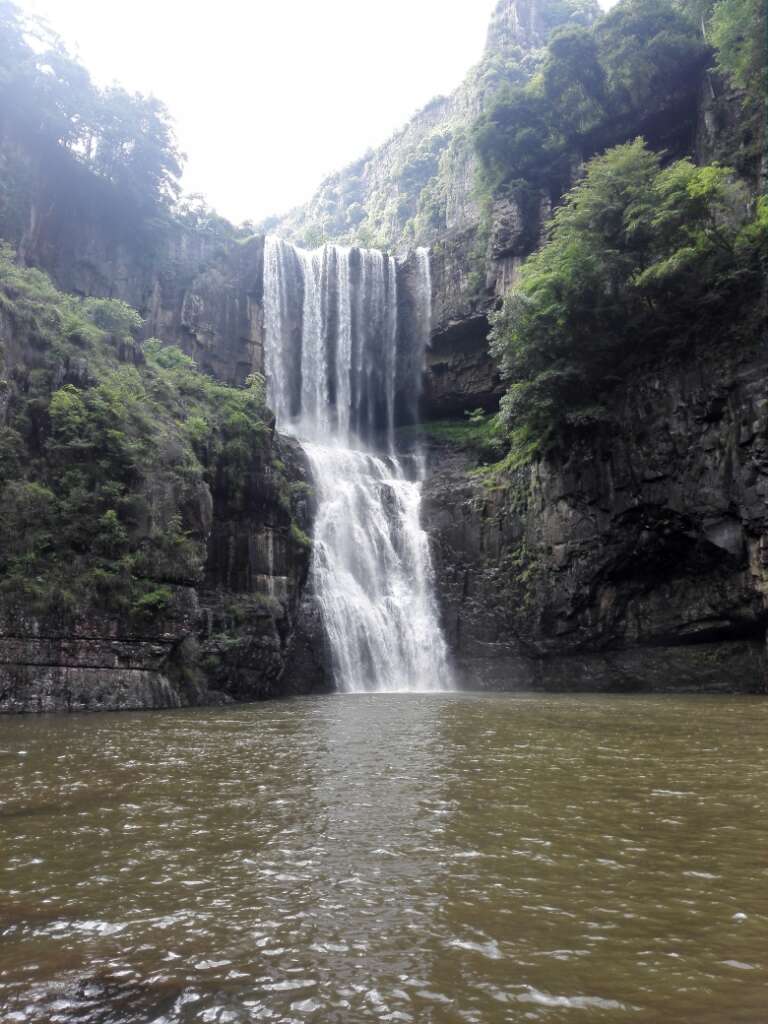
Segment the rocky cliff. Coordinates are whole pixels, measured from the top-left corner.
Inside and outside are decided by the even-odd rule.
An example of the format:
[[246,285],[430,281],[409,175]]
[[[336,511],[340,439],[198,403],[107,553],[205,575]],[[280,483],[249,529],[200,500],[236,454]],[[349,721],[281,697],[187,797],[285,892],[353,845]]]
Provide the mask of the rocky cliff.
[[[313,487],[300,448],[277,434],[258,379],[238,389],[213,381],[177,349],[137,339],[140,318],[121,302],[78,298],[58,290],[38,271],[19,268],[5,250],[0,259],[0,712],[160,707],[272,696],[303,688],[303,679],[283,679],[309,560]],[[208,310],[220,310],[231,339],[238,339],[241,320],[228,313],[231,291],[211,288]],[[244,263],[261,253],[259,246],[241,249]],[[197,330],[212,331],[213,319],[202,325],[198,314]]]
[[[612,425],[513,473],[484,471],[472,446],[430,441],[431,476],[425,487],[424,520],[429,526],[445,625],[464,685],[481,688],[629,689],[764,689],[765,678],[768,407],[763,392],[768,365],[760,343],[734,350],[714,340],[638,369],[611,397]],[[194,579],[157,577],[169,599],[146,615],[108,613],[97,605],[41,612],[6,592],[0,601],[0,711],[176,706],[209,700],[250,699],[328,686],[327,655],[315,605],[306,587],[312,514],[311,483],[298,450],[268,427],[252,446],[237,481],[212,459],[180,500],[162,475],[174,459],[177,423],[157,473],[142,478],[140,491],[160,526],[181,515],[183,531],[198,548],[199,571]],[[495,411],[504,388],[487,346],[489,316],[540,239],[553,199],[545,190],[483,187],[471,134],[472,125],[504,85],[529,80],[541,66],[543,44],[556,25],[591,22],[598,8],[592,4],[499,0],[483,57],[454,95],[434,99],[386,144],[326,181],[307,206],[282,219],[274,230],[309,246],[332,240],[402,251],[428,244],[432,267],[432,344],[427,356],[421,416],[462,421],[467,410]],[[137,308],[144,320],[136,342],[154,337],[184,350],[207,375],[236,388],[264,368],[263,235],[249,237],[210,217],[169,217],[159,224],[127,217],[111,189],[61,152],[43,168],[32,161],[21,140],[0,137],[0,236],[18,248],[23,263],[49,272],[60,289],[75,295],[120,299]],[[40,370],[33,335],[22,336],[6,315],[0,317],[4,362],[0,384],[0,431],[10,426],[15,403],[28,402],[30,435],[40,439],[48,428],[47,412],[33,403],[29,383]],[[716,158],[739,113],[731,97],[715,109],[711,83],[702,89],[696,149]],[[51,368],[50,390],[94,384],[78,355]],[[142,353],[128,344],[119,361],[142,368]],[[134,529],[151,531],[149,514]]]
[[511,474],[495,476],[477,469],[471,450],[443,444],[432,450],[432,474],[426,486],[424,514],[434,545],[438,593],[463,684],[476,688],[594,690],[677,689],[766,691],[766,631],[768,623],[768,407],[764,389],[768,365],[764,344],[738,351],[715,343],[637,370],[636,378],[612,396],[612,428]]
[[197,539],[204,549],[204,573],[197,584],[171,584],[169,598],[159,613],[113,615],[92,606],[35,614],[23,597],[5,591],[0,602],[0,712],[94,711],[163,708],[265,698],[308,691],[316,682],[297,675],[285,679],[284,669],[291,650],[295,621],[308,569],[309,545],[296,537],[273,464],[277,458],[289,462],[292,481],[309,489],[302,458],[297,450],[272,434],[254,459],[244,487],[235,497],[223,483],[201,490]]
[[263,369],[263,326],[261,308],[263,265],[263,238],[237,237],[233,227],[214,215],[138,217],[117,190],[88,171],[65,152],[51,150],[42,167],[33,148],[10,133],[0,137],[0,237],[15,247],[23,264],[44,270],[62,291],[78,295],[120,299],[139,311],[144,319],[142,335],[180,346],[207,372],[228,383],[240,383],[252,372]]

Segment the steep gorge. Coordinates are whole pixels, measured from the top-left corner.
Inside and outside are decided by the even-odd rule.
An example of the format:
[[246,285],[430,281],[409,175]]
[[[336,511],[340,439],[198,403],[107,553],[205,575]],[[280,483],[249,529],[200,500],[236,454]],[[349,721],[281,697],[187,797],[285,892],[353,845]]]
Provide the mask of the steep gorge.
[[[450,650],[456,655],[463,685],[482,688],[631,689],[764,689],[768,587],[765,550],[768,422],[762,337],[733,352],[716,336],[662,358],[643,361],[610,399],[613,429],[600,431],[501,477],[477,471],[488,456],[468,442],[438,440],[426,424],[430,476],[425,486],[423,519],[432,543],[438,595]],[[40,620],[19,600],[3,599],[0,704],[5,711],[166,706],[225,699],[250,699],[329,687],[328,662],[316,599],[306,587],[316,498],[305,458],[265,415],[267,427],[236,493],[224,474],[211,473],[183,524],[204,550],[204,573],[193,585],[175,584],[171,613],[144,625],[81,608],[81,614]],[[554,198],[548,191],[478,190],[478,162],[470,130],[511,72],[526,81],[540,65],[543,44],[557,21],[591,24],[598,10],[589,4],[560,8],[535,0],[503,0],[497,6],[483,60],[452,97],[435,99],[386,145],[325,183],[308,206],[282,219],[274,230],[301,244],[339,243],[401,253],[397,272],[406,281],[416,270],[406,251],[429,245],[431,257],[431,343],[426,352],[420,415],[423,420],[459,420],[475,408],[495,412],[504,387],[487,345],[489,316],[539,241]],[[268,372],[264,292],[265,236],[240,234],[211,217],[178,219],[158,230],[135,225],[115,207],[114,194],[59,153],[44,175],[19,138],[3,127],[0,161],[4,180],[34,182],[21,210],[1,207],[0,234],[68,293],[125,300],[144,317],[138,341],[155,337],[186,352],[206,374],[239,388],[251,374]],[[678,148],[717,156],[738,115],[732,99],[700,84],[680,123],[671,120]],[[32,337],[5,315],[0,326],[12,399],[31,366]],[[409,419],[381,393],[391,424]],[[83,382],[63,368],[58,384]],[[663,101],[658,121],[672,116]]]
[[435,445],[432,454],[434,470],[425,490],[425,512],[435,546],[437,578],[448,636],[464,685],[489,689],[766,691],[766,628],[768,624],[767,532],[768,528],[768,401],[764,392],[768,366],[763,342],[738,352],[724,351],[715,338],[711,346],[642,367],[614,396],[612,428],[499,480],[477,471],[477,453],[463,445]]

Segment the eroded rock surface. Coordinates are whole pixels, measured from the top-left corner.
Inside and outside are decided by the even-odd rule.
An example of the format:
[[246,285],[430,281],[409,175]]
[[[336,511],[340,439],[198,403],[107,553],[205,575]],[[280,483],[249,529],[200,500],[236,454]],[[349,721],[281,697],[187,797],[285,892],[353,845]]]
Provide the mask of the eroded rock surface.
[[648,369],[613,397],[614,423],[601,434],[497,482],[472,472],[468,453],[443,447],[432,451],[432,477],[425,486],[424,515],[434,546],[438,590],[448,635],[465,685],[492,688],[766,690],[765,634],[768,621],[768,400],[765,391],[768,357],[760,348],[739,352],[713,347]]
[[[5,598],[0,609],[0,712],[115,710],[174,707],[276,697],[288,692],[306,692],[325,683],[322,677],[285,673],[295,638],[295,627],[308,570],[309,549],[303,536],[296,536],[295,521],[310,529],[311,489],[303,456],[295,443],[272,434],[255,456],[247,478],[235,488],[226,478],[217,480],[196,525],[207,551],[204,579],[197,586],[170,585],[173,597],[168,608],[160,616],[109,618],[92,609],[34,618],[21,603]],[[298,500],[283,493],[286,476],[299,491]],[[281,474],[274,473],[273,460],[281,460]]]

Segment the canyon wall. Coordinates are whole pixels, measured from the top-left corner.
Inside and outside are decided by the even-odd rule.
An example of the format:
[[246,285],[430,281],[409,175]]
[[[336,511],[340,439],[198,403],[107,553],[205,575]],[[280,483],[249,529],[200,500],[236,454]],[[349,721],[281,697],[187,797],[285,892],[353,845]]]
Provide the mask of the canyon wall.
[[[430,477],[424,491],[424,519],[431,536],[444,625],[464,685],[479,688],[627,689],[764,689],[767,587],[768,407],[764,394],[767,359],[759,340],[736,351],[718,337],[638,368],[631,383],[617,387],[611,401],[614,424],[528,466],[493,476],[469,446],[430,441]],[[201,490],[188,529],[206,551],[204,578],[188,586],[175,584],[167,612],[143,624],[84,610],[81,616],[37,617],[6,599],[0,612],[0,710],[154,707],[281,695],[329,686],[325,644],[307,579],[312,511],[311,482],[297,447],[268,431],[237,494],[222,476]],[[421,410],[423,420],[463,419],[467,410],[495,410],[504,388],[487,347],[489,319],[525,257],[538,245],[551,199],[482,194],[470,129],[512,60],[531,69],[550,29],[538,0],[501,0],[496,9],[483,59],[453,96],[435,98],[392,140],[324,183],[308,205],[277,222],[273,230],[308,246],[327,240],[376,246],[402,254],[417,244],[431,247],[433,340],[427,354]],[[119,298],[138,309],[145,321],[141,334],[181,348],[209,375],[235,386],[264,369],[263,238],[172,218],[161,225],[137,224],[123,214],[108,189],[62,154],[41,174],[17,139],[0,138],[0,177],[28,181],[29,189],[15,207],[0,204],[0,236],[17,248],[25,264],[46,270],[61,289],[80,295]],[[716,156],[718,129],[708,88],[702,92],[697,148]],[[7,350],[20,347],[7,321],[0,318],[0,339]],[[290,509],[281,490],[295,489]]]
[[766,631],[768,624],[768,400],[764,391],[768,360],[762,343],[736,351],[715,341],[709,346],[677,354],[638,369],[631,383],[619,387],[611,400],[611,426],[529,466],[498,476],[481,470],[469,449],[444,444],[432,448],[432,474],[425,487],[424,514],[434,546],[437,581],[449,641],[457,657],[462,684],[474,688],[592,690],[767,690]]
[[234,237],[234,229],[217,218],[183,218],[164,213],[154,219],[138,216],[114,187],[96,177],[65,152],[51,151],[41,170],[37,153],[9,134],[0,137],[0,181],[12,198],[0,203],[0,237],[16,249],[23,264],[44,270],[61,290],[78,295],[120,299],[138,310],[145,320],[141,336],[177,345],[194,358],[201,368],[226,383],[239,384],[251,373],[263,369],[263,319],[262,315],[263,237]]
[[[294,530],[297,516],[310,529],[309,498],[300,497],[291,516],[282,492],[287,477],[307,495],[311,489],[300,449],[270,433],[259,452],[254,452],[250,471],[235,493],[224,478],[200,487],[193,515],[187,517],[191,538],[204,547],[204,569],[199,582],[164,584],[171,598],[160,614],[111,615],[93,606],[34,614],[25,599],[5,592],[0,600],[0,712],[126,710],[253,700],[304,692],[323,681],[296,674],[287,679],[284,670],[292,648],[295,623],[308,571],[309,545]],[[167,488],[161,479],[147,482],[160,517]]]

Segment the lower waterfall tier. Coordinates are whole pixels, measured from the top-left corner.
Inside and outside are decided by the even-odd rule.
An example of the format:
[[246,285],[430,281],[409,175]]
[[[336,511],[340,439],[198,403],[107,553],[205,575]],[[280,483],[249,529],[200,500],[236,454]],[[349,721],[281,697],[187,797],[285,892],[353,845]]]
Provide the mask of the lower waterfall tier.
[[445,642],[441,633],[433,591],[433,578],[428,539],[420,523],[421,483],[407,478],[399,461],[393,457],[384,458],[339,447],[306,444],[305,449],[311,465],[318,493],[318,512],[315,530],[312,572],[338,688],[345,692],[410,690],[425,691],[450,688],[450,675]]

